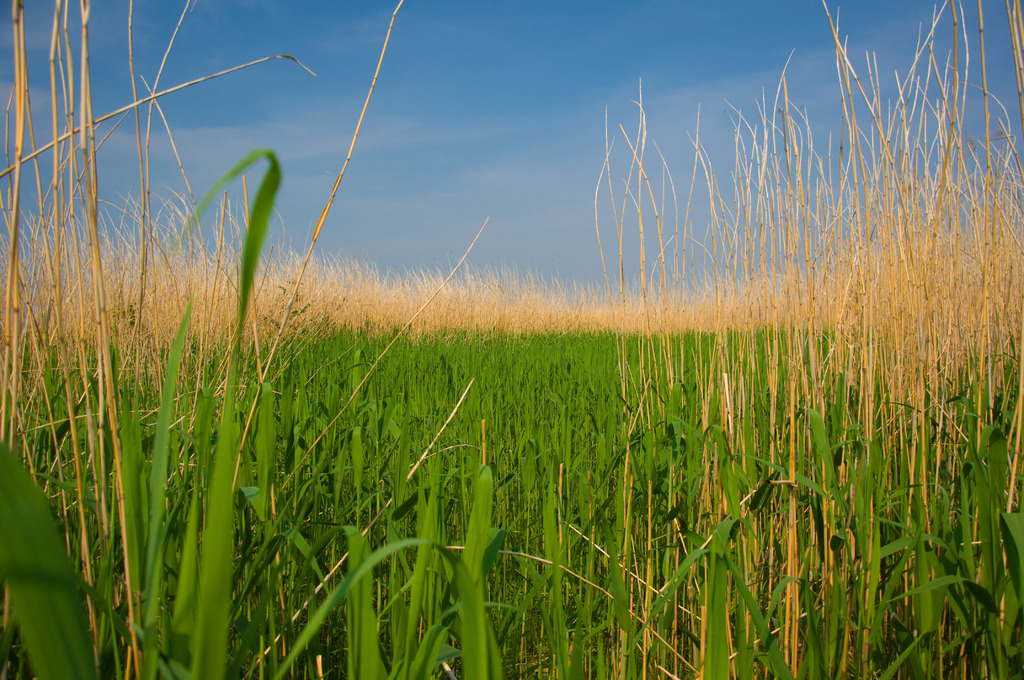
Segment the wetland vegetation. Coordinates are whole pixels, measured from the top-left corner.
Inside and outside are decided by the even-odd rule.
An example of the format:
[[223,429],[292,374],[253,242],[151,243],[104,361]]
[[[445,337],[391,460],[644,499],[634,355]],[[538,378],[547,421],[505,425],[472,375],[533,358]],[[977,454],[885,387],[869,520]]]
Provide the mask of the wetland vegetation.
[[[256,151],[224,177],[260,177],[250,202],[247,183],[235,217],[221,183],[169,225],[153,228],[151,207],[138,205],[133,230],[112,233],[101,226],[95,187],[96,121],[91,111],[53,110],[53,146],[39,146],[23,132],[31,114],[27,81],[15,83],[7,129],[15,130],[2,206],[6,223],[0,463],[0,678],[115,678],[526,678],[1020,678],[1024,664],[1024,537],[1022,436],[1024,307],[1023,174],[1013,139],[1024,132],[1024,111],[996,120],[982,145],[965,139],[962,54],[940,69],[924,42],[896,104],[882,108],[835,37],[847,141],[843,151],[815,150],[809,124],[787,100],[785,78],[764,122],[739,126],[733,196],[722,196],[712,170],[704,171],[713,218],[703,256],[686,250],[698,237],[661,164],[651,163],[642,108],[624,175],[609,161],[598,190],[611,207],[597,223],[609,274],[598,288],[483,270],[384,276],[369,265],[315,257],[316,231],[306,253],[261,255],[281,170],[272,152]],[[56,12],[54,92],[89,75],[71,66],[68,14]],[[627,279],[622,241],[646,236],[656,254]],[[1024,76],[1020,3],[1007,5],[1017,73]],[[964,29],[951,5],[933,28],[959,37]],[[15,11],[15,52],[25,60],[24,27]]]

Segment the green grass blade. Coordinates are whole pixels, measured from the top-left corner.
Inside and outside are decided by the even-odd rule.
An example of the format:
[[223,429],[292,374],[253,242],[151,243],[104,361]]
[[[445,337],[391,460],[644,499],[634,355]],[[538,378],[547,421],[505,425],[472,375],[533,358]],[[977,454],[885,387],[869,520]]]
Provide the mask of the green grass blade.
[[390,543],[378,549],[365,558],[358,566],[348,573],[341,583],[333,589],[309,619],[308,623],[296,639],[287,656],[279,667],[273,679],[280,680],[286,676],[298,657],[310,643],[330,613],[341,601],[358,581],[370,574],[375,566],[391,555],[401,550],[427,543],[419,538],[409,538]]
[[199,596],[196,620],[193,675],[197,677],[218,678],[223,675],[227,658],[227,645],[230,607],[232,598],[232,554],[234,543],[232,485],[237,438],[233,404],[226,404],[209,482],[206,493],[207,504],[205,529],[202,533],[199,581]]
[[461,598],[460,616],[462,620],[462,653],[464,677],[494,680],[500,680],[503,676],[501,669],[499,652],[494,635],[485,611],[483,591],[481,584],[476,582],[472,573],[464,561],[454,558],[453,563],[455,574],[454,580]]
[[[424,611],[425,595],[428,585],[428,579],[431,578],[432,550],[428,545],[436,540],[436,526],[438,515],[438,505],[437,494],[432,494],[425,502],[422,490],[419,494],[418,525],[418,537],[429,544],[418,547],[416,561],[408,585],[410,594],[409,603],[409,613],[403,639],[395,641],[395,662],[415,656],[412,666],[405,665],[403,678],[416,677],[416,673],[426,673],[422,665],[428,660],[421,655],[428,653],[423,649],[417,649],[421,625],[421,615]],[[436,655],[436,649],[428,657],[431,661]],[[436,645],[440,645],[441,641],[437,640]]]
[[439,664],[437,660],[441,647],[449,632],[449,627],[436,624],[428,630],[418,648],[412,663],[408,667],[408,680],[426,680],[431,677],[434,670]]
[[888,668],[880,675],[880,680],[889,680],[897,674],[916,651],[918,646],[929,635],[922,635],[914,638],[898,656]]
[[273,211],[274,200],[281,181],[281,170],[275,154],[268,150],[255,150],[235,168],[239,173],[261,157],[266,158],[269,166],[262,180],[250,211],[250,218],[242,256],[239,291],[239,327],[243,323],[256,270],[269,224],[270,217]]
[[261,182],[249,213],[249,222],[243,249],[238,291],[239,291],[238,326],[243,323],[254,278],[273,209],[274,200],[281,181],[280,163],[273,151],[265,149],[254,149],[212,185],[198,206],[195,215],[189,222],[182,238],[198,225],[199,219],[226,184],[236,178],[261,159],[267,159],[269,166]]
[[198,588],[198,544],[200,517],[200,499],[202,487],[197,486],[192,495],[182,547],[171,625],[170,637],[164,642],[164,653],[172,660],[187,668],[190,664],[193,634],[195,630],[196,612],[199,597]]
[[488,544],[493,501],[493,474],[489,466],[481,466],[474,487],[474,498],[467,533],[464,560],[475,583],[482,584],[483,579],[484,557]]
[[[355,581],[350,592],[346,616],[348,623],[348,659],[349,677],[381,680],[385,676],[379,652],[377,632],[377,620],[373,605],[373,584],[368,578]],[[350,563],[354,569],[358,569],[368,553],[368,545],[360,530],[354,527],[346,527]]]
[[238,288],[239,293],[237,329],[234,348],[230,359],[220,429],[206,496],[207,503],[206,522],[201,541],[201,561],[193,675],[206,678],[217,678],[223,675],[227,659],[228,630],[232,597],[232,553],[234,545],[233,516],[233,481],[238,434],[235,419],[235,394],[242,329],[255,273],[280,180],[280,168],[275,155],[270,150],[254,150],[217,182],[204,199],[197,213],[197,217],[221,187],[261,158],[266,158],[270,165],[262,180],[250,213],[250,219],[244,244]]
[[145,567],[146,577],[143,627],[146,633],[145,640],[142,678],[155,679],[158,668],[156,651],[158,647],[157,626],[161,596],[161,579],[163,572],[161,549],[164,544],[165,530],[163,525],[170,443],[170,428],[174,405],[174,398],[183,347],[191,315],[191,300],[187,306],[171,349],[158,412],[152,457],[152,465],[150,482],[149,525],[147,534]]
[[1006,547],[1008,571],[1008,577],[1016,589],[1018,596],[1024,604],[1024,512],[1006,513],[1001,514],[1003,540]]
[[4,528],[0,542],[0,565],[11,600],[12,608],[28,650],[34,674],[43,680],[85,679],[96,678],[95,662],[84,611],[75,573],[52,518],[49,502],[5,444],[0,443],[0,527]]
[[760,611],[757,601],[745,583],[744,574],[735,563],[723,554],[722,558],[733,575],[733,584],[734,592],[740,595],[747,608],[748,613],[757,631],[767,657],[767,665],[772,675],[777,678],[789,680],[793,680],[794,677],[775,639],[768,621]]
[[712,547],[708,556],[707,575],[706,608],[708,618],[706,648],[703,677],[712,680],[727,680],[729,676],[729,640],[730,636],[728,610],[728,571],[725,561],[725,547],[717,531],[712,540]]
[[256,510],[260,519],[266,521],[269,516],[271,492],[271,487],[277,460],[277,444],[275,423],[274,396],[272,385],[264,382],[261,387],[261,395],[259,429],[256,441],[256,473],[259,495],[256,504]]
[[480,469],[475,481],[473,505],[470,516],[463,559],[455,561],[455,580],[462,602],[460,613],[462,621],[463,660],[466,678],[501,678],[500,658],[493,632],[485,611],[485,582],[484,561],[489,542],[491,515],[493,504],[493,474],[489,466],[483,465]]

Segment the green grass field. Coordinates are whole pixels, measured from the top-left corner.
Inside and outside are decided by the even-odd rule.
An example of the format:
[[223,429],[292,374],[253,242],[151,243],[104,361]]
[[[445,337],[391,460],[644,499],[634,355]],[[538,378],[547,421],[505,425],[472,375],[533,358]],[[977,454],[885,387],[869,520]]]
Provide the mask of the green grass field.
[[[432,677],[442,659],[458,677],[639,677],[651,674],[757,677],[980,676],[1012,677],[1021,663],[1021,553],[1024,549],[1024,513],[1006,511],[1021,491],[1007,456],[1017,391],[999,391],[981,415],[974,408],[972,384],[950,385],[946,396],[929,395],[930,414],[894,401],[881,378],[874,389],[874,423],[859,418],[861,387],[840,371],[813,395],[792,386],[790,370],[772,377],[748,359],[777,346],[800,354],[796,339],[768,333],[733,334],[731,350],[716,335],[671,336],[663,345],[682,369],[664,391],[620,392],[619,357],[639,365],[643,339],[605,334],[483,335],[458,332],[398,342],[368,376],[386,341],[348,332],[283,352],[264,382],[239,381],[235,408],[214,425],[219,361],[199,368],[200,388],[159,395],[152,389],[124,387],[121,438],[125,519],[103,515],[120,492],[99,461],[83,461],[81,514],[75,508],[74,454],[67,422],[53,425],[51,413],[66,411],[59,376],[46,377],[52,397],[26,413],[25,459],[39,486],[56,500],[63,548],[94,569],[87,607],[101,678],[133,675],[125,586],[130,577],[146,626],[137,643],[167,676],[199,664],[201,620],[216,611],[228,626],[208,663],[234,677],[318,677],[321,669],[349,669],[348,677]],[[216,509],[227,513],[222,582],[206,591],[207,541]],[[18,678],[31,658],[31,640],[8,626],[1,650]],[[224,438],[240,441],[236,456],[220,458]],[[217,487],[217,467],[226,461],[229,486]],[[25,492],[5,476],[6,498]],[[249,355],[238,374],[256,373]]]
[[[735,207],[710,191],[715,219],[701,286],[684,284],[700,258],[665,244],[695,241],[692,223],[674,227],[668,195],[657,198],[644,161],[642,114],[621,194],[604,168],[615,219],[604,290],[470,270],[381,278],[371,269],[312,258],[317,232],[307,252],[260,259],[281,171],[273,152],[254,151],[158,236],[144,207],[131,231],[112,237],[99,226],[92,113],[47,148],[16,138],[2,208],[8,227],[0,395],[0,680],[4,678],[692,678],[1021,678],[1024,665],[1024,460],[1023,171],[1010,142],[981,155],[963,134],[957,106],[931,106],[926,83],[882,119],[850,64],[842,61],[843,106],[851,142],[835,179],[783,94],[769,131],[749,128],[749,155],[737,158]],[[658,258],[640,262],[640,280],[626,280],[622,243],[646,228]],[[53,175],[31,219],[16,198],[32,174],[41,187],[49,153]],[[243,189],[245,212],[231,220],[222,191],[229,179],[261,173]],[[21,131],[29,116],[28,83],[17,80],[7,126]],[[951,70],[927,83],[955,105],[962,89],[955,52]],[[1009,21],[1018,48],[1024,31],[1018,2]],[[23,26],[15,12],[15,52],[25,55]],[[220,236],[205,244],[197,218]],[[1014,62],[1024,84],[1024,51]]]

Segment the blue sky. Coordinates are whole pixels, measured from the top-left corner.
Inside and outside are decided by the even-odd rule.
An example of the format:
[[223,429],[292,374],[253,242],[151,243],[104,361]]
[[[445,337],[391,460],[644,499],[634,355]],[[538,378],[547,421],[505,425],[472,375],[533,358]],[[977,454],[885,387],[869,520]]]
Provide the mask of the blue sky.
[[[318,247],[323,252],[367,259],[384,268],[433,267],[456,261],[486,218],[490,222],[469,260],[476,265],[506,265],[570,279],[598,280],[601,270],[594,232],[594,192],[604,159],[606,109],[612,136],[620,123],[633,135],[641,79],[650,140],[657,142],[682,193],[689,185],[699,109],[701,139],[723,179],[732,171],[734,108],[755,119],[761,97],[772,98],[786,62],[791,100],[808,112],[823,154],[828,133],[838,130],[840,103],[833,44],[824,8],[818,1],[636,2],[499,0],[472,2],[406,0],[352,161]],[[198,194],[252,147],[270,147],[278,153],[285,170],[274,237],[302,250],[345,156],[394,5],[387,2],[343,1],[198,0],[187,14],[160,81],[163,88],[263,56],[287,52],[318,74],[316,78],[288,61],[271,62],[170,96],[161,102],[193,188]],[[859,0],[828,4],[859,68],[866,52],[875,53],[880,72],[891,81],[909,68],[919,30],[930,27],[934,6],[928,2]],[[91,24],[94,107],[99,114],[131,101],[127,59],[127,1],[95,2]],[[184,3],[141,0],[135,6],[136,72],[151,84]],[[115,207],[138,192],[133,122],[128,118],[101,148],[101,193]],[[1009,105],[1015,101],[1003,2],[984,0],[991,89]],[[34,106],[46,104],[46,60],[52,9],[42,2],[28,2]],[[158,118],[152,150],[155,203],[185,188]],[[0,50],[10,55],[10,14],[0,17]],[[965,16],[972,46],[978,41],[974,3]],[[0,60],[0,85],[10,90],[11,60]],[[628,168],[621,154],[612,173],[620,182]],[[940,48],[948,49],[950,28],[947,9]],[[609,238],[614,225],[608,208],[600,217]]]

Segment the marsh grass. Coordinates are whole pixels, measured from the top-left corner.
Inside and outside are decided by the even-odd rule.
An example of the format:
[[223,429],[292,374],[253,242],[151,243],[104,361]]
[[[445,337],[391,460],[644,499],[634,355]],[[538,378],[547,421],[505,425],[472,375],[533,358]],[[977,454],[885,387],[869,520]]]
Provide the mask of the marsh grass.
[[[0,560],[4,597],[0,661],[9,677],[155,677],[857,677],[1019,677],[1024,651],[1024,515],[1020,512],[1024,301],[1020,163],[1010,116],[986,118],[984,145],[965,136],[967,60],[956,6],[945,6],[901,83],[898,103],[882,106],[877,66],[861,78],[835,35],[845,137],[821,152],[782,81],[757,124],[739,119],[733,188],[724,192],[697,138],[693,186],[677,193],[661,155],[652,163],[642,105],[636,129],[614,135],[632,159],[622,178],[610,152],[594,206],[607,279],[597,290],[504,270],[382,272],[368,263],[317,258],[313,248],[355,145],[359,128],[305,254],[262,250],[278,170],[273,153],[254,153],[224,179],[267,165],[251,201],[244,180],[239,201],[214,186],[199,206],[126,208],[127,231],[104,228],[96,194],[97,122],[88,101],[88,25],[75,27],[66,4],[55,13],[50,123],[55,144],[38,146],[31,136],[23,21],[15,4],[15,84],[8,130],[15,130],[2,211],[8,227],[0,420],[4,433]],[[148,139],[161,99],[150,94],[136,101],[142,195],[146,195]],[[1019,83],[1024,81],[1022,12],[1007,5]],[[713,217],[706,241],[691,222],[689,204],[705,194]],[[44,563],[56,584],[45,607],[30,565]],[[947,64],[932,53],[937,30],[958,36]],[[630,238],[646,246],[634,280],[623,255]],[[31,182],[47,188],[38,207],[21,204]],[[55,610],[71,644],[49,635]]]
[[[704,428],[689,431],[701,440],[707,470],[697,502],[713,521],[706,528],[705,590],[686,610],[700,613],[699,650],[705,676],[750,675],[757,656],[771,674],[932,677],[981,669],[963,659],[985,657],[985,673],[1009,678],[1022,656],[1013,638],[1019,625],[1019,587],[996,575],[1015,558],[1019,538],[1009,527],[1019,522],[1021,410],[1022,239],[1021,168],[1007,116],[993,135],[984,83],[985,145],[965,137],[966,59],[959,37],[947,64],[939,65],[931,48],[935,33],[951,23],[954,36],[963,31],[953,5],[945,6],[919,47],[916,60],[901,78],[898,102],[882,104],[877,65],[869,59],[864,81],[834,32],[846,138],[818,154],[809,124],[790,103],[784,76],[774,99],[762,102],[760,125],[738,121],[733,196],[725,198],[698,141],[695,146],[712,212],[710,286],[714,301],[714,351],[695,358],[680,352],[669,328],[672,284],[689,265],[690,249],[666,250],[674,198],[659,197],[645,153],[647,130],[641,102],[636,132],[619,128],[633,157],[620,195],[608,175],[609,202],[619,247],[619,291],[626,289],[621,243],[628,228],[640,241],[657,239],[655,263],[640,263],[647,322],[639,337],[619,340],[620,366],[631,349],[641,358],[619,381],[623,401],[638,405],[627,439],[665,427],[672,385],[695,361]],[[625,507],[644,491],[627,445]],[[768,522],[749,506],[775,492],[774,514]],[[671,241],[692,242],[693,227],[684,216]],[[1019,46],[1020,9],[1007,4],[1007,19]],[[973,619],[963,602],[970,592],[989,614]],[[985,651],[971,647],[973,625],[987,629]],[[766,333],[734,333],[746,321],[771,330]],[[965,555],[966,537],[974,536],[983,554]],[[644,537],[626,533],[622,553]],[[964,632],[955,634],[950,612],[956,611]],[[946,515],[957,505],[974,519]],[[762,620],[765,612],[777,622],[770,632]],[[620,561],[624,580],[635,562]],[[654,546],[648,537],[638,554],[649,554]]]

